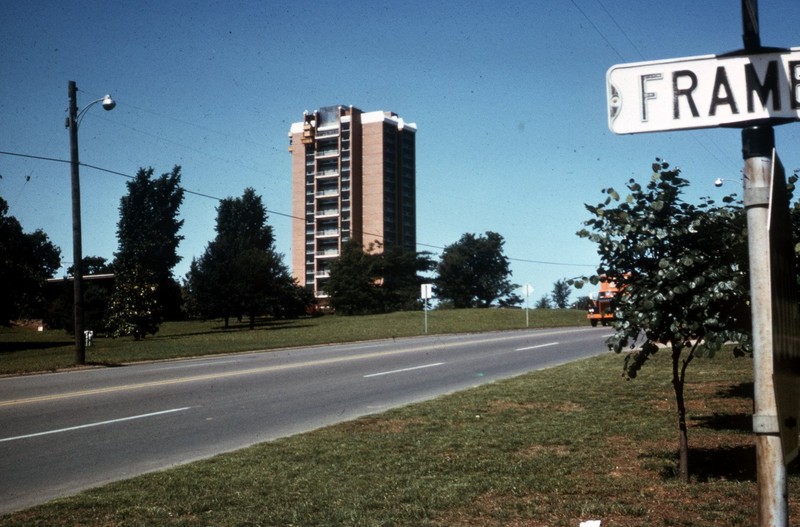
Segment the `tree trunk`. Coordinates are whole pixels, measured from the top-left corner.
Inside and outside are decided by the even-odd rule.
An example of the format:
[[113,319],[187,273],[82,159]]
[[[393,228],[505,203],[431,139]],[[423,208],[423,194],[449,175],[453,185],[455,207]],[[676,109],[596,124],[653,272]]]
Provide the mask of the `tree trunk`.
[[686,368],[693,357],[691,352],[681,365],[681,358],[682,346],[672,345],[672,371],[673,375],[672,382],[674,390],[678,415],[679,447],[679,475],[682,482],[689,483],[689,461],[688,430],[686,422],[686,409],[684,395],[684,389]]

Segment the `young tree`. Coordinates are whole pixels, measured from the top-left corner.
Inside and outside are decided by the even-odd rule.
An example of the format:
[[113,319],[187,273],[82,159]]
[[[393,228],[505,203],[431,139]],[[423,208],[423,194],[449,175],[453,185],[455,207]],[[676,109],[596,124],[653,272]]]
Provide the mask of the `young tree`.
[[178,219],[178,213],[184,197],[184,191],[180,186],[180,166],[175,166],[171,172],[153,179],[153,168],[140,169],[134,179],[127,183],[128,194],[120,199],[118,230],[119,251],[115,254],[114,268],[116,273],[115,288],[111,308],[112,334],[119,336],[133,334],[137,339],[156,332],[162,319],[164,307],[170,304],[176,291],[172,270],[181,258],[177,253],[177,247],[184,236],[178,235],[184,221]]
[[566,279],[559,279],[553,285],[553,290],[551,295],[553,303],[557,308],[563,309],[567,308],[570,294],[570,285]]
[[0,296],[0,325],[8,325],[11,320],[22,317],[38,315],[43,307],[43,289],[45,282],[60,266],[60,250],[52,244],[44,232],[38,229],[32,233],[24,233],[20,223],[14,216],[8,216],[8,203],[0,196],[0,256],[0,281],[3,285],[3,292]]
[[157,285],[148,271],[139,266],[126,269],[124,277],[118,277],[111,300],[107,325],[113,338],[130,335],[136,340],[141,340],[149,334],[154,334],[158,331],[161,319],[157,301]]
[[671,376],[678,414],[680,475],[688,481],[688,441],[684,392],[687,368],[696,356],[712,356],[726,342],[738,342],[737,353],[750,350],[747,260],[744,213],[732,196],[725,197],[721,206],[706,198],[698,205],[683,202],[681,192],[689,183],[680,176],[680,169],[671,169],[666,162],[658,160],[653,166],[653,177],[644,187],[632,179],[627,184],[629,194],[623,201],[614,189],[606,189],[607,199],[596,206],[586,206],[593,217],[578,235],[597,243],[601,262],[598,275],[590,278],[594,284],[602,277],[616,283],[620,290],[614,301],[616,312],[615,333],[608,343],[616,352],[632,347],[625,360],[625,373],[633,379],[648,359],[662,347],[668,348],[672,361]]
[[514,292],[519,286],[510,282],[511,271],[508,258],[503,254],[504,238],[499,234],[489,231],[479,237],[471,233],[464,234],[459,241],[445,248],[437,267],[438,275],[434,282],[438,298],[452,302],[455,308],[488,307],[497,300],[501,305],[517,305],[523,300]]
[[553,305],[550,297],[544,294],[534,305],[534,309],[552,309]]

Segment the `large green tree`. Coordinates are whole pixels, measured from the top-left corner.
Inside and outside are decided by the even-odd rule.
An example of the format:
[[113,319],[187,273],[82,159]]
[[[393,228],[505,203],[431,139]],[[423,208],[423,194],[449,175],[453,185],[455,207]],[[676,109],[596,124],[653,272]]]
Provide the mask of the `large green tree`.
[[8,215],[8,203],[0,196],[0,281],[4,290],[0,296],[0,325],[8,325],[12,320],[25,317],[40,316],[43,308],[43,290],[46,279],[51,277],[60,265],[60,250],[52,244],[46,234],[41,229],[30,233],[25,233],[17,218]]
[[494,302],[504,305],[518,305],[522,300],[514,291],[519,286],[510,282],[511,273],[509,259],[503,254],[504,239],[500,234],[488,231],[483,235],[477,236],[471,233],[465,233],[458,242],[445,247],[437,267],[437,277],[434,281],[437,297],[442,300],[451,301],[454,308],[489,307]]
[[110,310],[109,325],[114,336],[131,335],[138,339],[156,332],[165,313],[174,313],[180,297],[180,290],[172,274],[173,268],[181,259],[176,250],[183,238],[179,233],[184,221],[177,218],[184,198],[184,191],[180,185],[182,168],[175,166],[170,172],[153,179],[153,168],[139,170],[133,180],[127,182],[128,194],[122,197],[120,203],[120,218],[118,224],[118,250],[115,254],[114,269],[116,274],[115,287]]
[[227,328],[231,317],[248,317],[250,327],[254,327],[256,317],[260,315],[271,315],[276,317],[295,316],[301,313],[310,299],[299,291],[283,261],[283,256],[275,250],[273,228],[267,223],[268,215],[261,197],[251,188],[246,188],[241,198],[224,198],[217,209],[216,236],[209,244],[201,257],[192,262],[184,288],[188,301],[196,314],[205,317],[222,317]]
[[679,468],[682,479],[689,478],[688,443],[684,390],[688,365],[698,356],[713,356],[725,342],[738,342],[737,353],[750,351],[746,225],[744,212],[733,196],[726,196],[719,205],[706,197],[697,205],[684,201],[681,194],[689,182],[662,160],[656,160],[650,180],[643,186],[632,179],[627,184],[628,194],[623,199],[613,188],[605,189],[606,199],[600,204],[586,207],[592,215],[579,235],[596,243],[601,262],[596,275],[589,278],[594,284],[603,279],[615,282],[620,290],[612,305],[616,311],[615,332],[608,343],[617,352],[628,350],[624,363],[627,376],[633,378],[652,355],[664,347],[672,356],[671,378],[677,407],[679,441]]

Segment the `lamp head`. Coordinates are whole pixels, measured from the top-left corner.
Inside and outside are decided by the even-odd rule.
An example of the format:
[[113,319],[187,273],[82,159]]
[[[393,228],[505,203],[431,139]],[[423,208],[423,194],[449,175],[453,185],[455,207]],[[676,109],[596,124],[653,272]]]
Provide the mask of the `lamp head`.
[[111,96],[107,94],[102,100],[102,106],[104,110],[109,111],[115,108],[116,104],[116,103],[112,98]]

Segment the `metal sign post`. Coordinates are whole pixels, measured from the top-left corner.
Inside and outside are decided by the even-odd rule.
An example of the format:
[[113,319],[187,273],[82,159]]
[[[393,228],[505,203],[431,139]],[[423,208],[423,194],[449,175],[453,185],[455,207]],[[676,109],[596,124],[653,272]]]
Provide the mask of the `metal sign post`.
[[527,284],[523,286],[523,290],[525,297],[525,302],[526,324],[526,328],[529,327],[529,298],[531,294],[533,294],[534,289],[531,284]]

